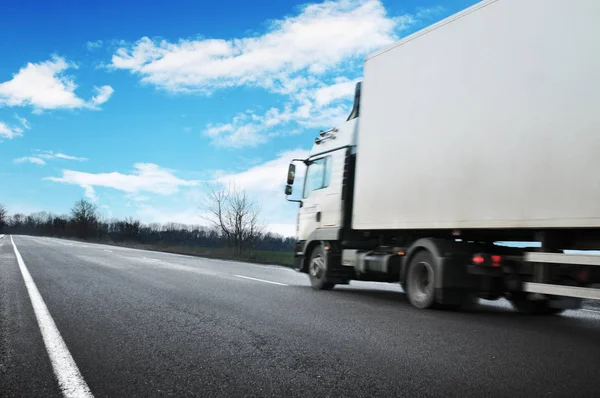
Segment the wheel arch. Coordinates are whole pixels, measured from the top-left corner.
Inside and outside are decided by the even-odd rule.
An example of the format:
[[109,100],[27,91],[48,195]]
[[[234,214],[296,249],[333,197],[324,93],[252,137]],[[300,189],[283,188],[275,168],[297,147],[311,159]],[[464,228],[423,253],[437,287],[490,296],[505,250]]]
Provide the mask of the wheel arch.
[[[329,241],[317,240],[312,240],[307,242],[304,249],[304,253],[301,272],[308,273],[308,267],[312,253],[316,247],[321,246],[325,248],[332,248],[333,244]],[[327,255],[330,255],[330,250],[325,249]]]
[[320,228],[313,231],[305,242],[302,250],[303,256],[301,267],[299,271],[306,273],[308,272],[308,265],[310,260],[310,256],[315,247],[319,245],[328,246],[333,247],[335,242],[339,241],[340,232],[340,228],[335,228]]

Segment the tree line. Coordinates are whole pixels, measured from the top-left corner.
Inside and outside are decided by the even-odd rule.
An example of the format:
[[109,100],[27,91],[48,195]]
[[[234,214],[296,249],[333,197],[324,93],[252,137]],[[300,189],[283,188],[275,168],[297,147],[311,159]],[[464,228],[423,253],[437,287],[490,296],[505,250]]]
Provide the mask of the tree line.
[[145,224],[130,217],[123,220],[115,219],[106,220],[101,217],[96,206],[92,203],[83,199],[76,202],[68,215],[58,215],[46,212],[38,212],[31,214],[17,214],[9,215],[7,209],[0,204],[0,233],[30,235],[63,238],[73,238],[90,241],[124,244],[135,243],[150,245],[183,246],[214,248],[230,248],[232,252],[240,256],[255,250],[287,252],[291,250],[293,238],[264,232],[264,227],[259,221],[259,208],[250,200],[245,192],[230,187],[212,186],[204,204],[207,226],[172,223],[161,224],[157,223]]

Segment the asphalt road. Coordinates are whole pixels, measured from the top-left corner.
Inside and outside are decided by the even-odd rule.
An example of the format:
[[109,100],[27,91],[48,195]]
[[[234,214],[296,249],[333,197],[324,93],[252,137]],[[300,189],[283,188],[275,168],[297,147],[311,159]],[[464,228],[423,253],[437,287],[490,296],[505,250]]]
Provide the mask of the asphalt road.
[[[524,397],[543,396],[598,396],[598,372],[600,368],[600,311],[570,311],[558,317],[523,316],[514,312],[504,303],[485,304],[467,312],[423,311],[412,308],[396,285],[355,283],[322,293],[309,288],[306,276],[284,268],[198,258],[45,238],[14,236],[14,242],[79,373],[94,396],[150,397],[155,396],[313,396],[317,397],[428,396]],[[59,386],[10,237],[0,238],[0,396],[45,397],[70,393]]]

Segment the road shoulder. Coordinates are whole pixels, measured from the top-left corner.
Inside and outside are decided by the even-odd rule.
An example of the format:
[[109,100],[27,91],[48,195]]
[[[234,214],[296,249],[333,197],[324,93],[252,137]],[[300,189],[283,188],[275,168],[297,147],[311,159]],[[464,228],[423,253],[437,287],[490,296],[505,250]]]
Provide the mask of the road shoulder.
[[0,396],[60,396],[61,394],[50,363],[27,291],[9,237],[6,236],[0,240],[0,378],[2,382],[0,388]]

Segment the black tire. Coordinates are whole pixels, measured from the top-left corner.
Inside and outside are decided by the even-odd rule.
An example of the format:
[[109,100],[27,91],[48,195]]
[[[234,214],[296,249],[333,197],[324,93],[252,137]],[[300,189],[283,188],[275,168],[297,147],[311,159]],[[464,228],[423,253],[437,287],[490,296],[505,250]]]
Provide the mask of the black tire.
[[514,309],[520,313],[532,315],[557,315],[562,313],[565,309],[551,307],[548,300],[527,300],[524,295],[517,295],[509,300]]
[[335,284],[327,281],[326,272],[327,274],[327,257],[324,249],[320,244],[313,249],[310,257],[308,267],[308,273],[311,285],[312,288],[316,290],[332,290]]
[[421,251],[414,256],[409,263],[405,280],[404,285],[407,296],[410,303],[417,308],[422,309],[427,309],[435,307],[435,278],[434,259],[432,254],[427,251]]

